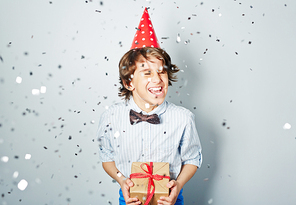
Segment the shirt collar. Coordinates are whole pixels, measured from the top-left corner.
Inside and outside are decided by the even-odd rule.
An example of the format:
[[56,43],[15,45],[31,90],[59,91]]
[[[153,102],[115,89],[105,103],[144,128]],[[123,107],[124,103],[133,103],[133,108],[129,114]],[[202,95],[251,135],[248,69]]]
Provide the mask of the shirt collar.
[[157,114],[158,116],[162,114],[166,111],[167,105],[168,104],[166,100],[160,105],[156,108],[150,112],[148,113],[142,110],[138,106],[133,99],[133,98],[131,95],[129,102],[128,102],[130,106],[130,108],[137,112],[142,112],[143,114],[147,114],[151,115],[153,114]]

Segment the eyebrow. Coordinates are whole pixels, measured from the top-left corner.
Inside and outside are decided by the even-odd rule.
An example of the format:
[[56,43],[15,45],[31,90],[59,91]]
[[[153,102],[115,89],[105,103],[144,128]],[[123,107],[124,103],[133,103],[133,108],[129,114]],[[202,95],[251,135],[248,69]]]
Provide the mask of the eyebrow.
[[150,62],[152,63],[155,63],[155,61],[148,59],[146,60]]

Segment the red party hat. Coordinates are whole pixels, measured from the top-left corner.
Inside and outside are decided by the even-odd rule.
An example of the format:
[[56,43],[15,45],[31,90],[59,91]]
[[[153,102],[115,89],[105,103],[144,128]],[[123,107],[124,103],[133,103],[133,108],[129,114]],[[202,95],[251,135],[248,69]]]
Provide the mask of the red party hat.
[[146,8],[145,8],[136,33],[130,49],[146,47],[153,47],[160,48],[152,23],[150,17],[148,13],[148,9]]

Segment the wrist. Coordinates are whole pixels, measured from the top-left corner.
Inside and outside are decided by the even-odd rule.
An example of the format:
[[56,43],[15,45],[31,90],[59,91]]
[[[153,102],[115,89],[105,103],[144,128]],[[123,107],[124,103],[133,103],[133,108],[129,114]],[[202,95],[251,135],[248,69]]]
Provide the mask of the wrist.
[[185,183],[181,183],[183,182],[177,179],[176,181],[176,185],[177,185],[179,191],[183,188],[184,184]]
[[122,185],[127,178],[123,175],[122,176],[121,172],[117,172],[117,176],[116,179],[117,177],[116,181],[120,184],[121,187]]

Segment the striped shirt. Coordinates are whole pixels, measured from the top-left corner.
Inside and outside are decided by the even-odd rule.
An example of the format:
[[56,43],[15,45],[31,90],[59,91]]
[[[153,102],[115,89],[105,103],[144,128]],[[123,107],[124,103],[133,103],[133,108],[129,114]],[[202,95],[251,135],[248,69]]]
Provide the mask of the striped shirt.
[[[131,166],[132,162],[168,162],[170,165],[170,175],[171,179],[176,179],[180,172],[182,164],[191,164],[200,167],[202,162],[201,146],[195,124],[194,114],[189,110],[166,101],[150,112],[146,113],[139,108],[132,98],[127,102],[123,102],[110,106],[101,116],[97,135],[99,143],[99,147],[100,161],[105,162],[114,161],[117,168],[126,178],[131,174]],[[130,125],[129,115],[130,109],[147,114],[157,114],[160,119],[160,124],[151,124],[147,122],[141,122],[134,125]]]

